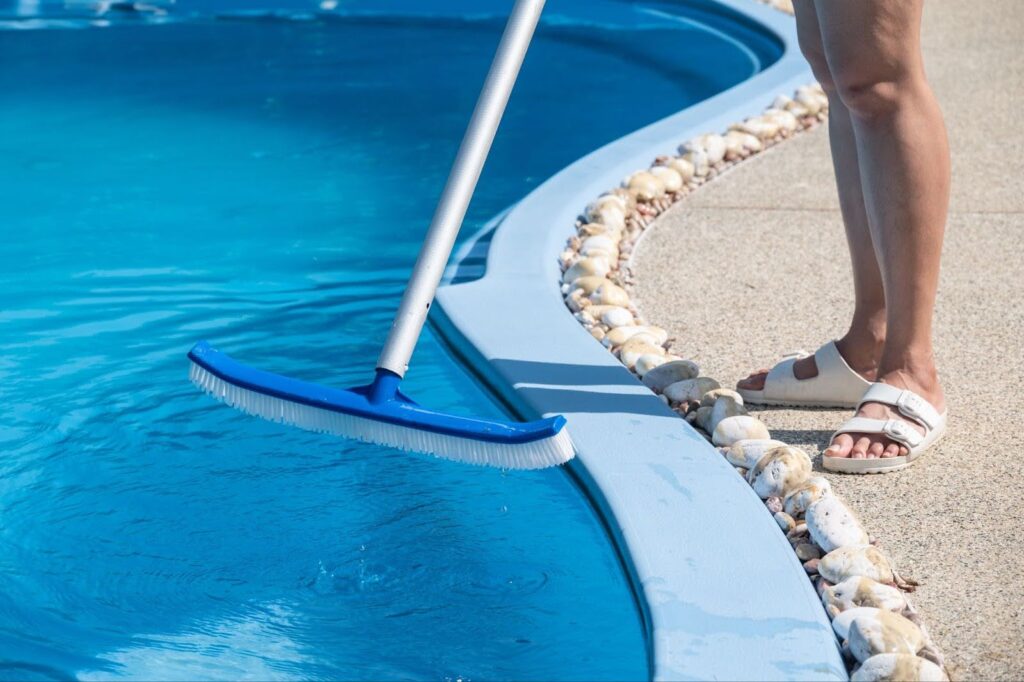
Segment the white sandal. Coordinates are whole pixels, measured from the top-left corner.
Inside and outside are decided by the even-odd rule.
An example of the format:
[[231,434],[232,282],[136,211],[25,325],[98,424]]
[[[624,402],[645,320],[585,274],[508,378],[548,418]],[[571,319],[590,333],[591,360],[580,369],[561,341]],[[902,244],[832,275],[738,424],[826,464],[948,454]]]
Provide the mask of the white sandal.
[[807,352],[788,355],[771,369],[766,378],[763,391],[737,388],[745,403],[776,406],[849,408],[856,406],[871,384],[848,365],[838,350],[834,341],[829,341],[814,354],[818,375],[807,379],[797,379],[794,374],[793,365],[797,360],[809,356]]
[[909,451],[907,455],[888,458],[857,458],[824,456],[822,462],[825,469],[838,472],[861,474],[885,473],[900,470],[909,466],[945,434],[947,422],[947,412],[940,414],[932,404],[914,392],[879,382],[872,384],[862,397],[856,409],[865,403],[879,403],[895,407],[900,414],[918,423],[924,430],[923,435],[908,422],[900,419],[875,419],[855,416],[843,424],[832,437],[844,433],[884,434],[889,439],[905,446]]

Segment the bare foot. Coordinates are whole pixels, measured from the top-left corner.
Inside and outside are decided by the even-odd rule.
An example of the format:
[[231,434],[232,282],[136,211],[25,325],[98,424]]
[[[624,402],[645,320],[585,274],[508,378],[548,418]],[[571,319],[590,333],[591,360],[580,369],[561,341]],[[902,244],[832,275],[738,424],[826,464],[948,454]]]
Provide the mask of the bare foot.
[[[868,381],[875,381],[878,360],[884,341],[872,338],[865,341],[853,341],[850,334],[835,342],[840,354],[850,367],[856,371]],[[794,377],[798,380],[805,380],[818,376],[818,369],[813,354],[795,361],[793,368]],[[746,390],[763,390],[769,370],[762,369],[737,382],[738,388]]]
[[[847,457],[856,459],[887,458],[907,455],[909,451],[905,446],[888,438],[884,434],[844,433],[836,436],[832,443],[824,452],[823,456],[840,458]],[[934,365],[923,371],[911,371],[903,368],[882,374],[876,380],[902,389],[909,389],[929,402],[941,413],[945,411],[944,395],[934,368]],[[915,421],[904,416],[893,407],[878,403],[867,403],[861,407],[856,416],[877,419],[896,419],[906,422],[923,434],[925,429]]]

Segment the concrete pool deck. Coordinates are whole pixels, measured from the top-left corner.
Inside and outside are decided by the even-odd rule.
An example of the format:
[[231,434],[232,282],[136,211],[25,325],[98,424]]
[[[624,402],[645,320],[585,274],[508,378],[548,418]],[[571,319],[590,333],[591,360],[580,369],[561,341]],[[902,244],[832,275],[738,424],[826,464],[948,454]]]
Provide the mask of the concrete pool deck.
[[[936,345],[952,416],[949,436],[916,466],[902,473],[873,477],[827,476],[904,573],[922,582],[913,598],[956,679],[1020,679],[1024,669],[1017,642],[1024,623],[1024,590],[1018,543],[1024,532],[1019,496],[1024,477],[1013,446],[1023,425],[1019,385],[1024,305],[1015,289],[1024,274],[1017,248],[1024,225],[1022,137],[1017,119],[1024,104],[1024,61],[1018,45],[1024,22],[1016,0],[990,0],[984,3],[926,3],[924,35],[927,67],[948,120],[953,158],[953,192],[936,321]],[[731,382],[793,350],[811,348],[843,331],[850,308],[850,280],[824,125],[744,163],[670,209],[648,228],[633,258],[634,295],[646,317],[678,338],[673,350],[698,362],[709,376]],[[775,435],[818,456],[843,412],[768,410],[756,412]]]

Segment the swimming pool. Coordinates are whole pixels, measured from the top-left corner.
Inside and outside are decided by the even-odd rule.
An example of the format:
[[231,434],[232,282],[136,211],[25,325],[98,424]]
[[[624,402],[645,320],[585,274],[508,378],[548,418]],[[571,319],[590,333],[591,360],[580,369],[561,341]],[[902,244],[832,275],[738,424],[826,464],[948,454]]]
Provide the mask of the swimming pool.
[[[351,385],[367,378],[500,31],[499,11],[468,16],[455,1],[427,15],[410,3],[389,15],[378,1],[371,16],[360,3],[342,3],[344,12],[309,21],[298,15],[214,18],[215,4],[183,3],[160,21],[104,15],[110,27],[57,30],[88,25],[80,10],[41,9],[53,23],[8,22],[42,29],[4,33],[0,46],[1,71],[0,221],[7,241],[0,255],[0,283],[7,302],[0,314],[0,392],[6,409],[0,477],[0,659],[4,678],[490,678],[631,679],[647,675],[643,636],[626,580],[594,514],[561,472],[507,473],[454,465],[296,431],[246,418],[201,396],[185,381],[184,351],[200,336],[252,364],[306,379]],[[471,209],[466,234],[563,166],[602,143],[741,81],[775,58],[771,41],[681,5],[552,1]],[[409,392],[444,410],[497,414],[498,409],[429,334],[420,344],[407,383]],[[713,50],[722,57],[712,70],[702,56]]]

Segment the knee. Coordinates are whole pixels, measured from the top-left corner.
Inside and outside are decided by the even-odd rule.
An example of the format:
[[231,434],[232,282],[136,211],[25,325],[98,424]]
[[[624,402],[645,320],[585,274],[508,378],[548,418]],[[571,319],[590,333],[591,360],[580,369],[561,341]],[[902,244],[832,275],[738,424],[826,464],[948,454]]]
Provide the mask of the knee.
[[887,70],[843,69],[836,74],[835,86],[836,93],[853,117],[868,123],[885,120],[893,116],[900,108],[903,102],[915,86],[913,80],[904,74]]
[[826,58],[825,53],[820,41],[809,41],[801,38],[800,43],[800,48],[802,53],[809,64],[815,78],[830,97],[835,94],[835,84],[830,71]]

